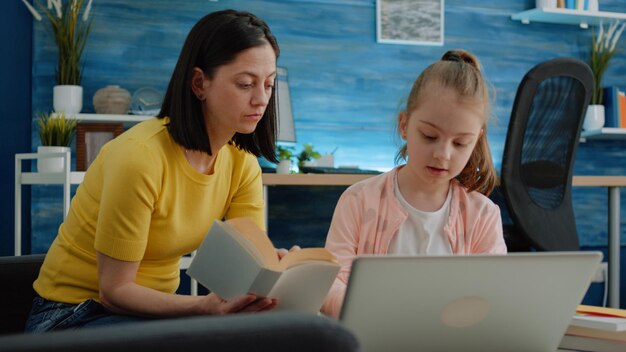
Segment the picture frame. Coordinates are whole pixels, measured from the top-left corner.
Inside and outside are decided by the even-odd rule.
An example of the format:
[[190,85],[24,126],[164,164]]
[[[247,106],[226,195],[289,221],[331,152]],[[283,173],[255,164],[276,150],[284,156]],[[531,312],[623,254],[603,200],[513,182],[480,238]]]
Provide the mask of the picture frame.
[[103,145],[123,133],[123,123],[80,123],[77,125],[76,142],[76,167],[77,171],[86,171],[98,154]]
[[376,0],[376,22],[377,42],[388,44],[424,45],[441,46],[444,44],[444,0]]

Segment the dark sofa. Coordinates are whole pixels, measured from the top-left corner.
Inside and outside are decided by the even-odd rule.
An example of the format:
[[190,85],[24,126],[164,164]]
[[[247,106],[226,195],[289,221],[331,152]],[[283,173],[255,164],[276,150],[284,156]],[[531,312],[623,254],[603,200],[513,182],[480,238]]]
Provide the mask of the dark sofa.
[[0,292],[0,351],[145,351],[178,351],[182,350],[215,351],[266,351],[277,352],[308,351],[340,352],[361,351],[358,342],[352,333],[335,320],[322,316],[293,312],[271,312],[252,314],[237,314],[219,317],[213,316],[159,320],[77,330],[60,331],[34,335],[21,333],[33,297],[32,282],[36,277],[44,255],[29,255],[18,257],[0,257],[0,279],[4,287]]

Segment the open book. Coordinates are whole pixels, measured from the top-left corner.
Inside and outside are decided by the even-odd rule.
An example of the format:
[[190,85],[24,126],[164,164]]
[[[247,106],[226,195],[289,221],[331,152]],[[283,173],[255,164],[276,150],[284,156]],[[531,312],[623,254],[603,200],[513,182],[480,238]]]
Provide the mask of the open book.
[[193,258],[187,273],[208,289],[225,299],[249,293],[264,297],[276,298],[278,302],[277,309],[288,309],[312,312],[318,312],[340,268],[335,257],[324,248],[307,248],[289,253],[279,260],[276,250],[267,235],[250,218],[237,218],[224,221],[216,220]]

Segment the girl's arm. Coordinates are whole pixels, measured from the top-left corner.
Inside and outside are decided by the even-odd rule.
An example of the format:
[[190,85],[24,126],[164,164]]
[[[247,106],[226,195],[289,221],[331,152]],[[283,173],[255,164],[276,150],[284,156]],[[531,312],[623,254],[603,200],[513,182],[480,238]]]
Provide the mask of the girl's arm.
[[205,296],[192,296],[169,294],[139,285],[135,281],[140,262],[129,262],[118,260],[99,252],[97,253],[100,300],[104,307],[117,314],[135,315],[149,317],[172,317],[198,315],[221,315],[239,312],[255,312],[269,310],[275,307],[277,301],[267,298],[260,298],[252,294],[244,295],[228,301],[222,299],[213,293]]
[[473,237],[477,239],[471,246],[471,253],[503,254],[507,254],[507,249],[503,235],[503,227],[499,207],[491,202],[481,213],[480,217],[475,227]]
[[329,230],[325,246],[330,252],[336,256],[341,266],[341,268],[328,294],[322,307],[322,312],[338,319],[344,298],[348,279],[350,274],[352,262],[357,254],[357,251],[360,238],[361,218],[362,218],[361,207],[355,194],[348,190],[343,193],[336,206]]

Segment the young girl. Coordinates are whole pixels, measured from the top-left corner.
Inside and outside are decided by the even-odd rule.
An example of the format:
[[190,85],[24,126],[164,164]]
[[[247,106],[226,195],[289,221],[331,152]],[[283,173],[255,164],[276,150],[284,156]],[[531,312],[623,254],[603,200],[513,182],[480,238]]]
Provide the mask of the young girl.
[[486,129],[489,113],[489,93],[477,59],[467,51],[446,51],[441,60],[429,66],[416,80],[410,93],[406,108],[398,117],[398,130],[406,144],[400,149],[398,157],[407,160],[406,164],[381,175],[359,182],[346,190],[337,204],[325,245],[338,259],[342,266],[321,311],[336,318],[340,312],[353,259],[359,254],[396,254],[400,255],[433,254],[506,253],[499,208],[486,197],[496,185],[496,173],[491,159]]

